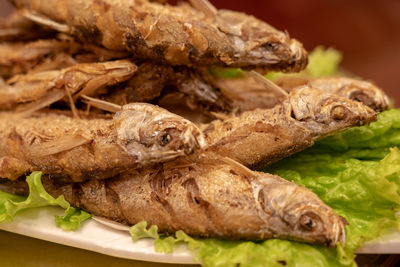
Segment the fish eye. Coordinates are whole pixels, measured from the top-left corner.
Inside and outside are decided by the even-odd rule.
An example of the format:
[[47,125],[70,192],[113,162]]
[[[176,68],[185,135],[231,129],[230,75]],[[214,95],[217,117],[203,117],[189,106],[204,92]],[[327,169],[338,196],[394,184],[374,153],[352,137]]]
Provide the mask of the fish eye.
[[160,141],[160,145],[162,146],[166,146],[165,145],[169,144],[172,139],[172,136],[167,133],[164,133],[161,137]]
[[314,231],[317,227],[317,225],[319,222],[318,216],[314,216],[311,214],[306,214],[302,215],[299,221],[301,228],[307,231]]
[[265,44],[262,46],[268,50],[273,51],[277,50],[278,46],[279,45],[275,42],[270,42]]
[[348,112],[347,108],[346,108],[343,106],[334,106],[331,111],[331,115],[334,120],[341,120],[345,119]]

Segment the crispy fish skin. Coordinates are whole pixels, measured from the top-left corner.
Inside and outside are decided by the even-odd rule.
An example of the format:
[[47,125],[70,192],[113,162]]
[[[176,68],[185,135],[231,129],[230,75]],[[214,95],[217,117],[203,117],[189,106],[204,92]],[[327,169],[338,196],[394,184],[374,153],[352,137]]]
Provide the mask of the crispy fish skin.
[[363,103],[378,112],[386,110],[390,107],[389,103],[389,99],[382,89],[379,88],[370,82],[352,78],[342,77],[327,77],[319,78],[297,77],[284,77],[276,80],[275,82],[280,86],[287,91],[290,91],[299,86],[306,85],[343,97]]
[[112,119],[79,119],[53,113],[37,113],[27,118],[22,118],[9,113],[0,113],[0,177],[14,179],[26,173],[36,170],[41,170],[55,179],[60,179],[64,181],[83,181],[89,179],[103,179],[125,171],[138,168],[158,162],[164,162],[190,153],[205,146],[204,139],[199,129],[190,122],[157,106],[141,103],[135,103],[123,106],[122,110],[116,113]]
[[121,105],[132,102],[144,102],[154,100],[158,103],[160,99],[156,98],[162,98],[167,94],[179,92],[184,95],[184,102],[187,102],[189,107],[193,109],[198,109],[202,112],[209,114],[212,112],[233,113],[236,108],[232,105],[231,100],[225,97],[218,88],[214,86],[203,76],[202,72],[196,69],[185,66],[180,66],[172,67],[168,65],[161,64],[157,64],[153,62],[146,61],[139,64],[137,70],[132,77],[122,86],[115,90],[111,90],[104,95],[99,96],[104,100]]
[[208,81],[207,77],[204,77],[201,72],[195,69],[191,68],[184,67],[175,68],[175,75],[172,84],[177,88],[179,92],[183,93],[187,99],[188,105],[201,110],[207,113],[213,112],[232,113],[235,111],[236,107],[232,104],[231,100],[225,97],[221,92],[219,88],[214,86]]
[[171,66],[160,64],[155,64],[154,62],[146,61],[139,64],[137,70],[129,80],[124,85],[109,91],[106,94],[99,96],[104,100],[120,105],[122,105],[133,102],[147,102],[160,96],[164,87],[168,86],[174,79],[175,73]]
[[221,121],[213,121],[204,128],[203,132],[209,145],[208,149],[221,155],[229,157],[251,168],[259,168],[312,146],[316,140],[354,126],[360,126],[376,120],[377,116],[376,112],[359,102],[354,101],[307,86],[302,86],[291,91],[287,99],[271,109],[258,109],[246,112],[238,116]]
[[176,6],[164,5],[143,0],[122,1],[118,0],[66,0],[62,1],[12,0],[17,8],[25,8],[34,15],[41,17],[40,21],[49,20],[48,26],[52,26],[54,21],[65,25],[61,29],[78,37],[82,40],[88,41],[112,50],[120,50],[131,51],[134,57],[141,59],[148,59],[175,65],[215,65],[237,67],[270,69],[295,72],[305,68],[307,61],[307,53],[299,42],[291,38],[286,34],[255,18],[243,13],[226,10],[220,10],[213,16],[206,15],[185,3]]
[[15,76],[7,82],[9,83],[0,87],[0,110],[9,110],[14,108],[20,104],[29,103],[39,101],[49,95],[50,92],[60,91],[61,98],[69,95],[82,94],[91,95],[98,90],[110,85],[125,81],[131,77],[133,73],[137,70],[137,66],[129,60],[119,60],[100,63],[86,63],[79,64],[60,70],[45,71],[23,75]]
[[[117,177],[104,180],[92,180],[84,183],[60,184],[47,177],[42,178],[45,190],[55,197],[62,194],[71,205],[81,208],[93,214],[132,225],[144,220],[151,225],[157,225],[160,232],[173,233],[179,229],[193,237],[215,237],[229,239],[262,240],[270,238],[282,238],[315,243],[332,246],[345,241],[344,219],[337,215],[310,190],[271,174],[250,171],[243,166],[210,153],[195,155],[185,159],[180,159],[151,168],[122,174]],[[1,182],[0,189],[17,193],[23,191],[18,183]]]

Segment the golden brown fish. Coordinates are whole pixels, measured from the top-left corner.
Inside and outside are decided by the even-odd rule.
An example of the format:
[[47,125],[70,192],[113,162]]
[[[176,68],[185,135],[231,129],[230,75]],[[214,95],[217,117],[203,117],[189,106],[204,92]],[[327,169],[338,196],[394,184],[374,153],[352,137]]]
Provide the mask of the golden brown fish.
[[81,181],[89,179],[100,179],[109,177],[124,171],[138,168],[160,162],[171,160],[177,157],[189,154],[205,146],[204,139],[199,129],[192,123],[157,106],[141,103],[136,103],[123,106],[121,111],[117,112],[112,119],[101,118],[95,119],[79,119],[57,114],[53,111],[49,113],[36,113],[26,119],[10,113],[0,113],[0,177],[14,179],[26,173],[36,170],[40,170],[54,178],[69,181]]
[[214,121],[207,125],[203,131],[209,146],[208,150],[214,151],[223,156],[229,157],[243,164],[254,168],[263,166],[279,160],[313,145],[316,140],[354,126],[363,125],[376,120],[377,116],[376,112],[365,105],[361,103],[316,89],[309,86],[304,86],[297,88],[290,92],[288,98],[271,109],[261,109],[245,112],[239,116],[220,121]]
[[175,65],[214,65],[236,67],[272,69],[286,71],[299,71],[305,67],[307,62],[307,53],[299,42],[289,37],[287,33],[281,32],[264,22],[243,13],[226,10],[219,10],[212,14],[208,14],[195,9],[188,4],[182,2],[176,6],[140,0],[123,1],[119,0],[74,0],[52,1],[28,0],[12,0],[16,7],[27,10],[27,16],[36,22],[44,24],[57,30],[71,34],[81,39],[112,50],[119,50],[130,51],[133,57],[140,59],[148,59]]
[[[186,159],[180,159],[143,170],[122,174],[117,177],[104,180],[94,180],[83,183],[67,184],[60,184],[51,179],[43,178],[45,190],[55,197],[62,194],[73,206],[79,207],[93,214],[132,225],[144,220],[150,225],[157,225],[161,232],[172,233],[181,230],[193,237],[217,237],[227,239],[263,240],[270,238],[281,238],[315,243],[332,246],[345,241],[344,219],[337,215],[312,192],[305,188],[274,175],[251,171],[235,162],[210,153],[194,155]],[[26,193],[19,182],[13,183],[1,181],[0,189],[15,193]]]

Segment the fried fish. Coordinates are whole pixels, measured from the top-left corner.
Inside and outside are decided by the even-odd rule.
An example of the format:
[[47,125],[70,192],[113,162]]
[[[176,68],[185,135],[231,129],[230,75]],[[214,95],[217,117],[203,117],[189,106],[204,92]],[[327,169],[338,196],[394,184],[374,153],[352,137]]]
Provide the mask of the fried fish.
[[279,160],[311,146],[319,139],[354,126],[363,125],[376,120],[377,116],[376,112],[362,103],[358,102],[319,90],[309,86],[302,86],[291,91],[287,99],[271,109],[259,109],[245,112],[240,115],[224,120],[216,120],[205,126],[203,132],[209,145],[208,149],[221,155],[229,157],[247,166],[254,168],[261,167]]
[[142,0],[121,1],[115,0],[71,0],[55,1],[23,0],[11,0],[17,8],[26,10],[30,19],[59,31],[74,35],[80,40],[102,46],[110,50],[130,51],[134,58],[150,60],[176,65],[196,65],[209,66],[214,65],[236,67],[272,69],[290,72],[300,71],[307,65],[307,54],[300,42],[290,38],[288,34],[280,31],[252,16],[238,12],[226,10],[217,10],[214,15],[204,13],[183,2],[175,6]]
[[[281,238],[315,243],[332,246],[345,241],[345,220],[336,214],[311,191],[292,182],[287,181],[275,175],[251,171],[237,163],[212,153],[205,153],[163,164],[159,164],[153,168],[124,173],[116,177],[104,180],[94,180],[82,183],[60,184],[46,177],[42,180],[46,191],[55,197],[62,195],[73,205],[88,211],[92,214],[132,225],[145,220],[150,225],[157,225],[160,232],[173,234],[179,229],[194,237],[215,237],[227,239],[264,240],[270,238]],[[12,183],[2,180],[0,188],[15,193],[26,193],[26,187],[20,182]]]
[[142,103],[134,103],[123,106],[121,110],[115,114],[113,118],[78,119],[52,112],[48,113],[34,113],[30,117],[22,118],[17,115],[9,113],[0,113],[0,177],[14,179],[24,174],[36,170],[41,170],[55,179],[66,181],[81,181],[89,179],[99,179],[106,178],[121,172],[138,168],[156,163],[170,160],[190,153],[205,146],[205,142],[201,132],[194,124],[180,117],[154,105]]

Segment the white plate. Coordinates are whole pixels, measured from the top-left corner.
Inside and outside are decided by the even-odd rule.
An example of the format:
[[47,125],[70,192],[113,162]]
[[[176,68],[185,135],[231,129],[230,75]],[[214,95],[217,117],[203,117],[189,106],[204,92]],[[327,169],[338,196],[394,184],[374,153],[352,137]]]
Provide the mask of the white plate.
[[75,231],[65,231],[55,225],[54,216],[63,214],[62,209],[55,207],[46,207],[44,208],[32,209],[21,212],[15,218],[13,222],[3,223],[0,224],[0,229],[15,233],[24,235],[52,242],[79,248],[88,250],[112,256],[129,259],[155,262],[189,264],[199,264],[194,259],[193,254],[189,251],[185,245],[178,246],[171,254],[160,253],[154,252],[153,239],[142,239],[133,243],[129,232],[115,230],[101,224],[91,219],[85,222],[79,230]]
[[[176,248],[173,253],[168,254],[154,252],[153,239],[143,239],[136,242],[133,242],[129,233],[125,231],[121,231],[112,229],[91,219],[85,223],[78,231],[72,232],[68,232],[56,227],[54,220],[54,215],[62,215],[62,210],[56,207],[47,207],[45,208],[33,209],[21,212],[13,222],[5,223],[0,224],[0,229],[52,242],[79,248],[117,257],[129,259],[156,262],[182,264],[197,264],[194,260],[194,256],[184,244]],[[367,243],[363,248],[357,250],[357,253],[386,254],[400,254],[400,234],[396,233],[392,233],[382,236],[379,240],[375,240]]]

